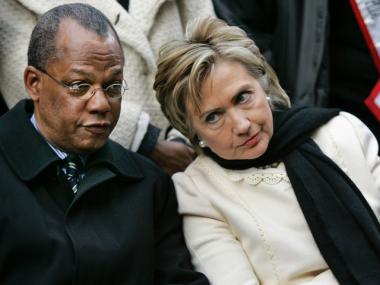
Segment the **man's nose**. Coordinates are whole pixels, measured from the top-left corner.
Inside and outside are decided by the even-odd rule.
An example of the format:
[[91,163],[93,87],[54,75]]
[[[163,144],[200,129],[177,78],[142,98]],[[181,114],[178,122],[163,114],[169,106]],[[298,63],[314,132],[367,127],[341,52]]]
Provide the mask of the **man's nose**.
[[104,90],[101,88],[94,89],[94,94],[89,100],[87,105],[91,113],[105,113],[110,111],[111,110],[111,106],[110,101]]

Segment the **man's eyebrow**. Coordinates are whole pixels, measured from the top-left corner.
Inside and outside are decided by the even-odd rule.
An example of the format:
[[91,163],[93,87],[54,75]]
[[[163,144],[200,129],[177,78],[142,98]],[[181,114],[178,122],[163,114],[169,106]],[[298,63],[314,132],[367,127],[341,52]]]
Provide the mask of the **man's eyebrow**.
[[75,69],[71,69],[70,72],[71,73],[73,73],[84,76],[92,80],[96,79],[94,78],[96,77],[92,74],[84,71],[83,70],[74,68]]
[[[91,80],[95,80],[95,75],[91,73],[89,73],[81,69],[75,68],[74,68],[70,70],[70,73],[73,74],[81,75]],[[111,76],[113,76],[118,75],[123,73],[123,69],[119,68],[118,68],[111,70]]]
[[118,68],[116,69],[112,69],[111,71],[111,75],[118,75],[123,73],[123,69],[122,68]]

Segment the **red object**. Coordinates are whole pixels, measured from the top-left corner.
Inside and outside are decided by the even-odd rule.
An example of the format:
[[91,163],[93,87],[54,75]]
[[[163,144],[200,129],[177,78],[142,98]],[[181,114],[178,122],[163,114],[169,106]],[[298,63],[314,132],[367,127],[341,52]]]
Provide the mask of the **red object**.
[[372,91],[371,90],[370,96],[365,99],[365,103],[366,105],[371,111],[380,123],[380,78]]
[[357,0],[350,0],[350,2],[351,6],[364,37],[367,44],[371,53],[371,54],[376,66],[379,73],[380,75],[380,58],[378,53],[371,35],[366,24],[365,23],[361,12],[356,1]]
[[[380,76],[380,56],[375,46],[374,41],[368,28],[364,20],[362,13],[356,0],[350,0],[351,7],[356,17],[358,23],[363,34],[370,51],[378,72]],[[380,79],[379,79],[369,95],[364,102],[365,104],[370,110],[380,123]]]

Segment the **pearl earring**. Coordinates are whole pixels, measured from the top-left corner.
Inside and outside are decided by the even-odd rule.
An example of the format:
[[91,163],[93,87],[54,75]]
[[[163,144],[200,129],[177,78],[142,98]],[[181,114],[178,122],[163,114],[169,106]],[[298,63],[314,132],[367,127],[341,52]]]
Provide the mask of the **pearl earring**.
[[271,100],[271,99],[268,95],[266,98],[269,103]]
[[202,140],[200,140],[199,143],[198,143],[201,148],[205,148],[206,147],[206,143]]

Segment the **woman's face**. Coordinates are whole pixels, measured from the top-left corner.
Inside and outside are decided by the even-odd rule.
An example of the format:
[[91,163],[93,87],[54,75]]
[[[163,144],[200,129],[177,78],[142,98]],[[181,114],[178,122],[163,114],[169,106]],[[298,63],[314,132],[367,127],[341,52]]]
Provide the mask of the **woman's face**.
[[257,158],[263,154],[267,149],[268,145],[273,133],[273,124],[272,113],[267,99],[267,95],[262,88],[258,80],[257,80],[249,74],[243,65],[237,62],[224,60],[216,63],[211,73],[204,81],[201,86],[201,90],[202,100],[199,113],[195,112],[193,107],[189,106],[192,125],[200,139],[203,140],[210,149],[219,156],[225,159],[252,159]]

